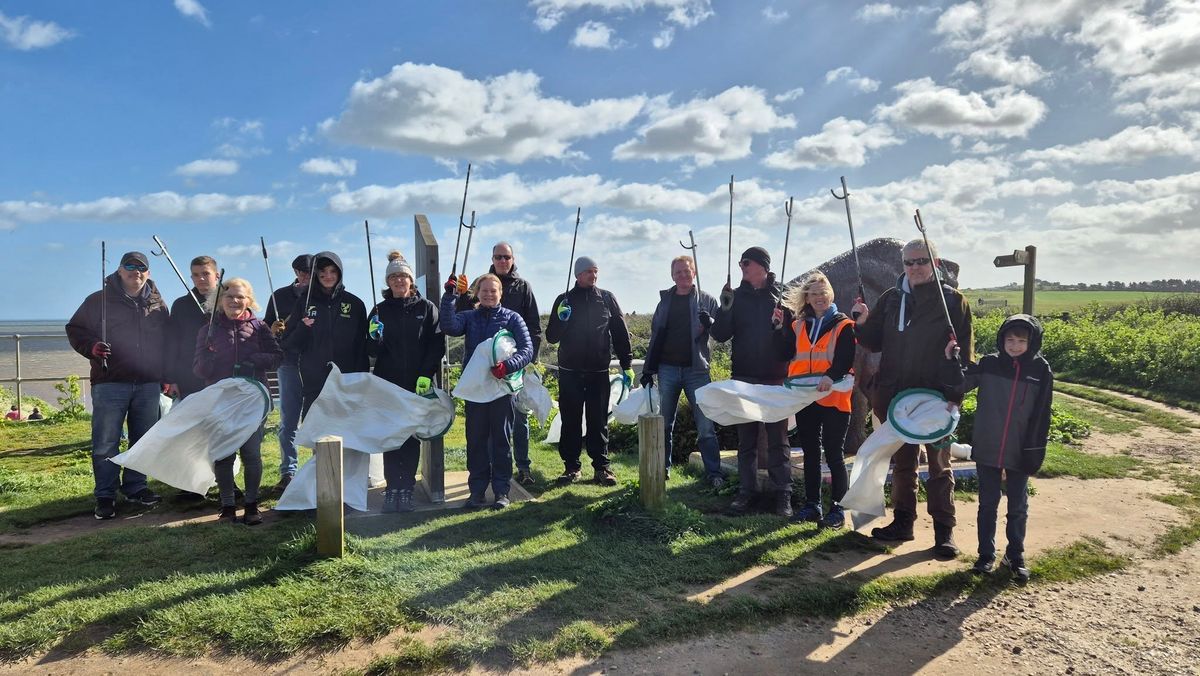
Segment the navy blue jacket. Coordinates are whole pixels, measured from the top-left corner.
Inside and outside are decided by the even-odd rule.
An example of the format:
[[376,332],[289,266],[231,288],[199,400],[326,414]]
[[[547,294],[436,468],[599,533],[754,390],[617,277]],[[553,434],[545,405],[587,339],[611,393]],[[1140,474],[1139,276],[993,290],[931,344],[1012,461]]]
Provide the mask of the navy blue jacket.
[[525,322],[518,313],[501,306],[490,308],[481,307],[460,312],[455,309],[456,295],[446,291],[441,300],[439,323],[443,333],[450,336],[465,336],[465,343],[463,361],[464,369],[480,342],[493,338],[500,330],[507,329],[513,336],[516,343],[517,352],[508,359],[503,362],[508,373],[512,373],[523,368],[531,362],[533,357],[532,343]]

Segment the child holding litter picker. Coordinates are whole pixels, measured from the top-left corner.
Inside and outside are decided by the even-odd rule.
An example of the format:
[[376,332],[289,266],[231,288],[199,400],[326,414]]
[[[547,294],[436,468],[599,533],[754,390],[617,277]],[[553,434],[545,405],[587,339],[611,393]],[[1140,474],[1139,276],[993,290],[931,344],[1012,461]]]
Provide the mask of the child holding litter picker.
[[[266,372],[278,366],[282,353],[269,326],[253,315],[258,308],[252,286],[245,279],[233,278],[220,284],[206,304],[209,311],[214,313],[214,328],[202,327],[197,335],[193,364],[193,371],[207,386],[225,378],[236,377],[254,378],[266,386]],[[239,450],[244,468],[245,500],[242,522],[247,525],[257,525],[263,523],[258,508],[258,496],[262,475],[261,444],[264,430],[262,424],[242,445]],[[236,523],[234,471],[234,454],[213,464],[221,501],[220,523]]]
[[[464,507],[469,510],[485,507],[485,493],[490,482],[493,490],[495,509],[503,509],[511,503],[508,496],[512,474],[511,442],[514,413],[512,395],[503,395],[489,402],[467,401],[465,409],[466,421],[468,484],[470,496]],[[492,273],[486,273],[477,280],[478,308],[460,312],[454,308],[461,288],[453,277],[446,282],[440,308],[440,327],[447,336],[465,336],[463,359],[464,369],[480,343],[493,338],[499,331],[507,329],[516,341],[516,351],[511,357],[494,365],[490,372],[498,379],[525,367],[533,358],[532,344],[526,324],[519,314],[500,305],[502,286],[500,279]]]
[[1041,353],[1042,327],[1035,317],[1015,313],[1000,326],[996,341],[997,350],[960,370],[953,358],[954,340],[947,346],[946,355],[952,370],[947,379],[951,383],[961,381],[962,392],[978,388],[972,443],[972,456],[976,463],[979,483],[978,536],[979,540],[978,557],[972,571],[981,574],[991,573],[995,567],[995,534],[1002,478],[1007,496],[1007,548],[1002,564],[1009,568],[1015,581],[1023,585],[1031,576],[1024,560],[1024,540],[1027,522],[1027,490],[1029,477],[1039,470],[1044,460],[1051,416],[1053,376],[1050,366]]

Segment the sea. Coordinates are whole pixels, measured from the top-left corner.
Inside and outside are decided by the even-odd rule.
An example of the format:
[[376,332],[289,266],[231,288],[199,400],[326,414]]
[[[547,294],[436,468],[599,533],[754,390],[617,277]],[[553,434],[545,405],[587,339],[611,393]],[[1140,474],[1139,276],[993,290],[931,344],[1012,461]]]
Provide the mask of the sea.
[[[56,320],[0,320],[0,385],[11,391],[15,389],[15,384],[10,380],[16,376],[16,341],[12,336],[20,335],[21,378],[49,377],[65,379],[68,375],[79,375],[85,403],[90,411],[89,361],[71,349],[65,334],[66,319]],[[60,395],[54,388],[55,382],[24,382],[22,386],[22,395],[41,398],[53,406]]]

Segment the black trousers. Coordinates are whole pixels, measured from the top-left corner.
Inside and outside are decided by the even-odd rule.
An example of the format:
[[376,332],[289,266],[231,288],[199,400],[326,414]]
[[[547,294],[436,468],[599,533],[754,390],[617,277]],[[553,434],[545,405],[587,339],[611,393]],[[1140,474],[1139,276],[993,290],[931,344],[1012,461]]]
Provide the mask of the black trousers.
[[384,452],[383,457],[384,473],[387,489],[396,489],[413,490],[415,483],[415,477],[419,462],[420,452],[420,441],[415,437],[410,437],[400,448]]
[[832,502],[837,503],[843,498],[848,488],[848,479],[844,461],[844,445],[851,414],[815,402],[798,412],[796,434],[804,453],[804,478],[806,503],[820,504],[821,464],[821,452],[823,447],[826,461],[831,473]]
[[609,465],[607,424],[609,403],[611,394],[609,372],[587,372],[559,370],[559,404],[562,421],[559,448],[560,455],[567,471],[579,471],[582,447],[585,441],[582,428],[585,415],[587,424],[586,448],[595,470],[607,469]]

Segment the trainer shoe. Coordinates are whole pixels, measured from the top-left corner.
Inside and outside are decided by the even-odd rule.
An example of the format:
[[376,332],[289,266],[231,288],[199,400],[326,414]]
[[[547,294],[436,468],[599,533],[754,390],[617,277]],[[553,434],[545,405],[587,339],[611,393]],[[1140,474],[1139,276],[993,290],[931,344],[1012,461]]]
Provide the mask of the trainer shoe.
[[236,507],[231,505],[232,506],[222,506],[217,523],[222,523],[233,524],[237,523]]
[[410,512],[414,511],[415,507],[413,503],[413,490],[409,489],[399,489],[396,501],[396,512]]
[[732,516],[743,516],[748,513],[753,499],[753,494],[743,492],[739,492],[734,498],[726,510],[726,514]]
[[530,486],[536,483],[536,482],[529,469],[522,469],[517,472],[516,481],[517,483],[524,486]]
[[727,483],[725,477],[721,476],[714,476],[709,479],[709,484],[712,489],[718,491],[724,487]]
[[594,476],[594,482],[604,486],[617,486],[617,479],[610,469],[605,468],[603,469],[596,469]]
[[127,499],[129,502],[146,506],[153,506],[161,503],[162,499],[159,495],[155,493],[148,488],[145,488],[132,496],[128,496]]
[[871,536],[876,539],[884,541],[910,541],[914,539],[913,528],[914,515],[897,509],[894,513],[892,522],[886,526],[872,529]]
[[510,500],[508,494],[502,494],[497,496],[493,505],[493,509],[498,510],[504,509],[510,505]]
[[793,521],[800,522],[808,522],[819,523],[822,519],[823,513],[821,507],[816,503],[808,502],[794,514]]
[[400,490],[398,489],[387,489],[384,491],[383,502],[381,512],[384,513],[396,513],[398,510],[397,502],[398,502]]
[[1008,567],[1012,575],[1013,580],[1016,584],[1023,585],[1029,581],[1030,577],[1030,572],[1023,560],[1017,559],[1010,560],[1008,556],[1005,556],[1001,564]]
[[971,571],[976,574],[985,575],[992,573],[995,569],[996,565],[995,556],[991,556],[986,558],[982,557],[978,558],[972,567]]
[[263,521],[262,517],[259,511],[257,502],[248,502],[244,506],[242,521],[246,526],[252,526],[261,524]]
[[112,519],[116,516],[115,503],[115,499],[109,498],[98,498],[95,510],[94,515],[97,520],[108,520]]
[[842,529],[845,525],[845,517],[844,510],[840,504],[835,503],[831,505],[830,510],[821,521],[821,525],[826,528],[833,529]]
[[580,470],[565,470],[561,475],[556,478],[556,483],[559,485],[567,485],[573,483],[579,479],[580,475]]
[[485,501],[485,496],[482,494],[472,494],[464,504],[463,509],[468,511],[472,511],[484,508],[488,505]]

